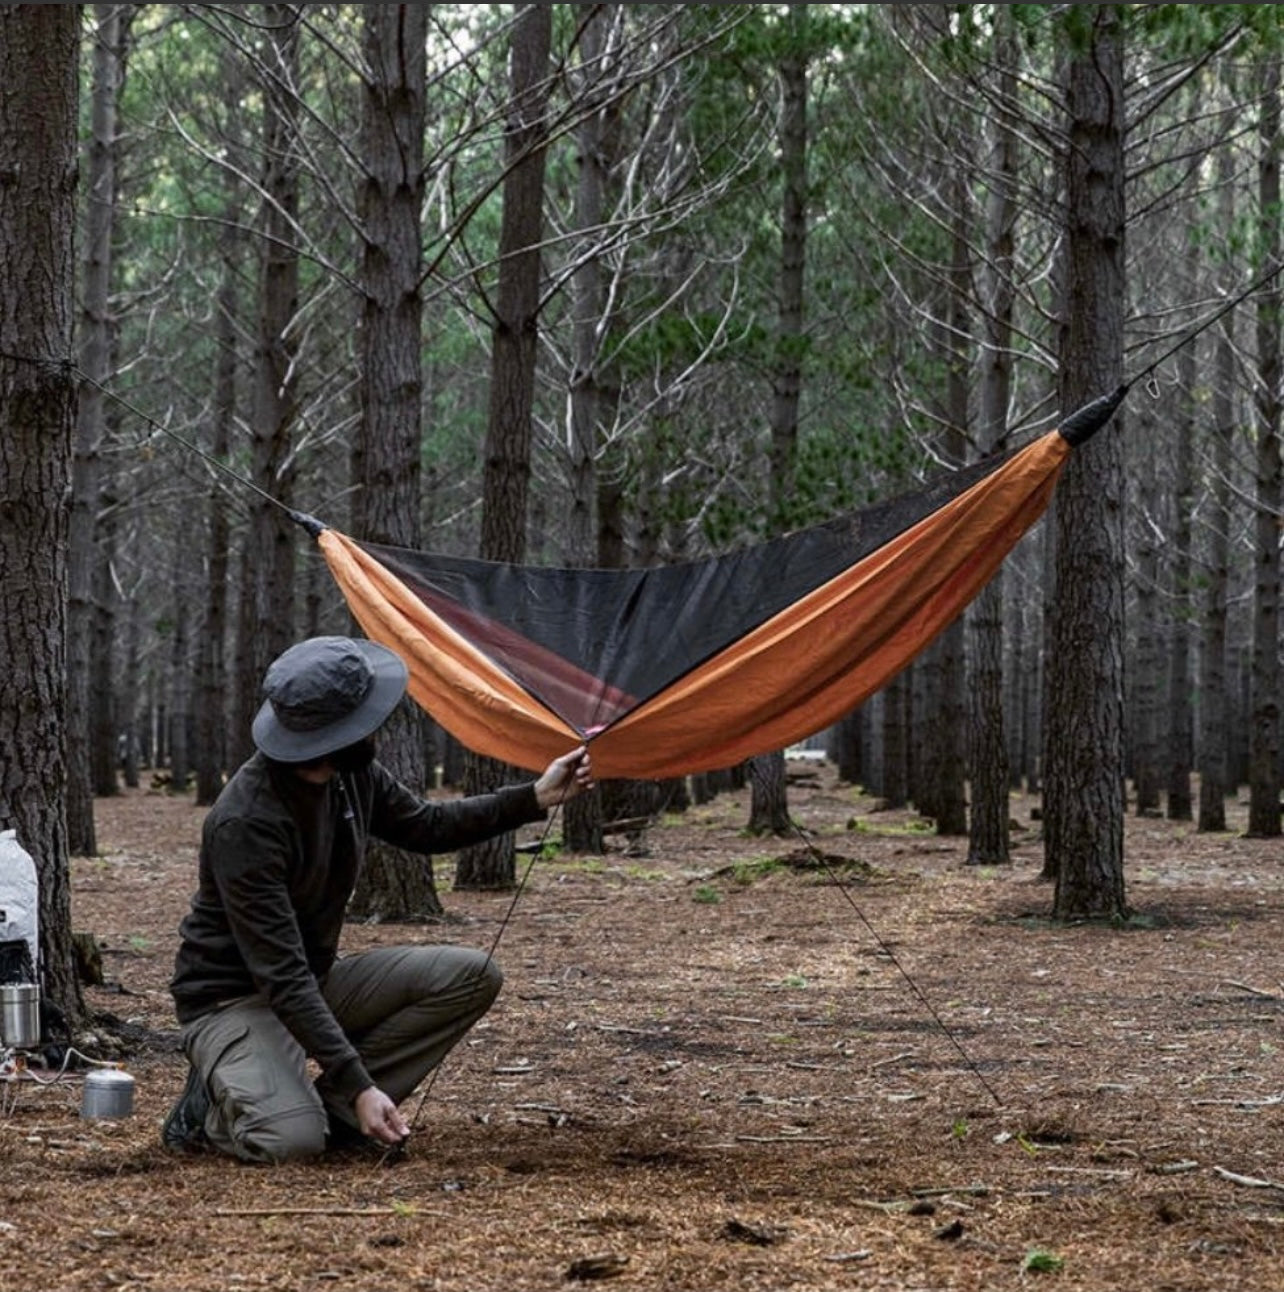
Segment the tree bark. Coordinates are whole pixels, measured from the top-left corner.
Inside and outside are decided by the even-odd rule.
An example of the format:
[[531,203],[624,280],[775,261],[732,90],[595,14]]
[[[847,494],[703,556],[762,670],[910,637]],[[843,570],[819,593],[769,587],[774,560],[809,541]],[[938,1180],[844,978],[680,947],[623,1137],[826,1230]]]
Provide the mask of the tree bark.
[[[928,730],[933,762],[931,814],[938,836],[959,836],[969,834],[965,786],[966,770],[967,713],[966,624],[961,615],[936,642],[937,680]],[[969,305],[972,270],[968,239],[969,202],[962,167],[955,181],[955,222],[953,227],[947,362],[948,366],[946,409],[947,427],[942,446],[942,458],[953,467],[961,469],[966,460],[969,426],[971,323]]]
[[[1160,703],[1161,654],[1159,640],[1158,605],[1161,535],[1158,507],[1159,488],[1154,469],[1144,461],[1137,462],[1137,521],[1140,533],[1136,544],[1134,677],[1129,691],[1131,766],[1135,797],[1135,810],[1138,816],[1152,816],[1159,813],[1161,766]],[[1156,429],[1148,415],[1138,429],[1137,445],[1154,444]]]
[[[519,563],[525,555],[541,267],[540,244],[542,238],[552,7],[544,4],[523,4],[514,23],[511,56],[511,95],[505,128],[505,178],[503,182],[498,291],[492,335],[491,379],[483,471],[481,558]],[[514,838],[510,831],[488,842],[461,850],[457,856],[455,882],[458,888],[508,888],[515,882]],[[511,779],[502,765],[470,753],[465,766],[465,793],[478,793]]]
[[[1281,833],[1280,718],[1280,515],[1282,491],[1280,433],[1281,407],[1281,309],[1284,297],[1277,277],[1259,294],[1257,310],[1257,381],[1255,387],[1257,443],[1255,465],[1255,569],[1253,603],[1248,835],[1254,837],[1276,837]],[[1258,174],[1259,217],[1262,252],[1267,264],[1280,264],[1280,58],[1273,54],[1264,66],[1259,127],[1260,155]]]
[[571,371],[569,376],[567,441],[570,461],[570,499],[567,540],[571,558],[585,564],[595,552],[595,514],[601,407],[599,361],[608,321],[604,316],[604,268],[598,243],[604,216],[607,185],[612,166],[605,95],[609,91],[608,40],[619,6],[615,4],[578,4],[573,7],[582,20],[578,43],[579,62],[573,84],[580,120],[576,135],[576,180],[573,253],[575,261],[570,283],[571,309]]
[[908,802],[908,735],[906,722],[911,672],[905,670],[892,679],[882,691],[882,760],[880,794],[885,808],[894,809],[904,808]]
[[785,757],[782,750],[750,759],[749,765],[749,779],[751,790],[751,810],[746,829],[748,834],[784,836],[792,833],[792,823],[788,814]]
[[[430,6],[417,4],[364,5],[365,52],[369,78],[363,87],[362,156],[366,169],[360,195],[363,288],[361,417],[355,475],[354,530],[358,538],[416,549],[421,543],[422,335],[422,228],[427,31]],[[444,911],[435,889],[431,860],[378,843],[369,849],[348,911],[355,917],[400,921],[440,916]],[[427,717],[414,703],[405,699],[379,733],[379,759],[414,793],[425,793],[429,782]]]
[[835,767],[839,780],[845,784],[856,786],[861,784],[864,778],[863,759],[863,730],[865,716],[864,709],[859,709],[845,716],[831,729],[828,754]]
[[[1010,861],[1008,744],[1005,734],[1003,655],[1004,569],[1000,569],[979,595],[970,617],[973,657],[969,691],[971,696],[969,737],[971,800],[968,864],[1003,864]],[[1014,132],[1001,117],[996,121],[989,172],[993,177],[986,210],[987,255],[982,269],[985,341],[982,359],[977,435],[984,454],[996,451],[1005,442],[1012,381],[1011,339],[1015,292],[1013,275],[1015,251],[1017,139]],[[995,8],[995,57],[999,76],[998,95],[1005,104],[1016,101],[1016,50],[1010,6]]]
[[[1173,537],[1170,556],[1172,624],[1169,643],[1168,678],[1168,738],[1166,814],[1169,820],[1188,821],[1192,819],[1193,722],[1191,692],[1192,540],[1192,520],[1194,503],[1193,429],[1197,374],[1195,345],[1191,342],[1177,355],[1179,408],[1174,423]],[[1186,275],[1187,286],[1186,299],[1195,299],[1195,274]]]
[[0,724],[7,754],[0,762],[0,829],[11,829],[36,862],[39,890],[39,951],[46,994],[78,1025],[86,1014],[74,965],[66,814],[67,664],[69,501],[76,392],[71,370],[75,268],[73,247],[77,166],[78,6],[66,5],[11,5],[0,8],[0,288],[0,605],[0,657],[4,662],[4,684],[0,689]]
[[[212,805],[221,791],[229,764],[228,720],[231,715],[226,699],[229,579],[231,567],[231,538],[229,512],[221,480],[211,480],[207,496],[207,539],[204,619],[197,656],[196,801],[201,806]],[[237,404],[237,366],[239,298],[239,260],[244,247],[239,230],[243,200],[240,182],[230,168],[222,173],[224,225],[219,234],[219,286],[215,308],[215,356],[213,382],[211,456],[224,463],[230,454]],[[223,56],[224,105],[231,121],[235,119],[243,88],[239,62],[230,55]]]
[[[791,5],[785,22],[784,45],[777,67],[781,89],[779,144],[782,179],[780,248],[776,346],[772,377],[773,390],[770,447],[771,529],[779,533],[793,521],[789,511],[794,480],[803,371],[805,278],[808,213],[808,6]],[[791,829],[783,751],[775,751],[751,760],[749,832],[783,835]]]
[[249,614],[238,623],[244,636],[238,652],[239,728],[246,740],[268,664],[292,643],[294,635],[294,562],[296,529],[282,508],[291,505],[294,473],[292,442],[298,410],[298,333],[294,328],[299,300],[299,258],[293,233],[299,210],[299,153],[295,144],[299,53],[297,16],[293,5],[265,4],[267,50],[261,76],[263,130],[257,336],[254,369],[252,441],[252,477],[267,498],[257,494],[252,505],[241,594]]
[[91,772],[95,796],[115,796],[120,790],[121,703],[115,657],[119,602],[114,573],[120,523],[118,513],[119,500],[113,483],[109,480],[101,495],[102,512],[98,528],[98,549],[94,566],[93,616],[89,655],[91,707]]
[[121,773],[125,786],[130,789],[138,789],[140,781],[140,761],[142,742],[139,726],[140,677],[141,667],[141,610],[139,598],[136,594],[127,600],[126,638],[120,683],[121,733],[122,740]]
[[[603,412],[607,402],[600,371],[602,343],[609,330],[605,313],[604,269],[599,249],[594,245],[603,224],[607,186],[614,158],[605,94],[609,89],[609,39],[617,21],[618,4],[577,4],[574,9],[583,16],[578,45],[579,65],[574,87],[581,117],[577,138],[577,181],[575,202],[576,264],[571,281],[572,337],[572,369],[569,382],[569,434],[571,494],[568,539],[571,562],[587,563],[593,553],[600,568],[620,565],[624,545],[600,541],[610,534],[610,523],[598,525],[595,514],[598,503],[610,500],[599,487],[598,472]],[[564,841],[570,852],[599,854],[604,850],[602,794],[588,794],[571,801],[563,807]]]
[[191,655],[191,590],[196,583],[192,550],[179,542],[173,555],[173,584],[175,591],[168,617],[171,624],[169,668],[166,691],[168,699],[167,725],[169,753],[169,788],[170,792],[185,793],[189,787],[191,778],[192,684],[194,670]]
[[93,728],[90,653],[94,619],[95,533],[100,506],[101,448],[105,430],[103,386],[110,374],[111,350],[110,298],[116,187],[117,107],[125,72],[121,15],[128,7],[115,4],[93,5],[95,29],[92,64],[91,120],[86,171],[88,179],[78,347],[83,383],[79,393],[73,456],[72,506],[70,528],[67,666],[68,670],[68,772],[67,805],[68,845],[74,855],[95,855],[91,732]]
[[[1202,832],[1218,832],[1226,830],[1225,798],[1230,791],[1230,773],[1227,629],[1230,544],[1229,540],[1232,452],[1235,418],[1236,361],[1233,312],[1223,319],[1215,335],[1210,436],[1212,470],[1199,668],[1200,697],[1198,755],[1199,780],[1198,829]],[[1230,145],[1220,147],[1217,165],[1223,228],[1232,228],[1235,213],[1232,178],[1235,162]],[[1231,276],[1229,266],[1222,271],[1224,280]],[[1228,296],[1233,289],[1224,281]]]
[[[1055,499],[1055,596],[1050,627],[1046,726],[1045,847],[1055,873],[1054,918],[1126,917],[1123,862],[1123,471],[1118,430],[1107,427],[1072,453]],[[1122,378],[1124,282],[1124,89],[1121,14],[1118,6],[1100,5],[1080,14],[1087,40],[1070,54],[1068,71],[1069,139],[1066,160],[1065,292],[1059,346],[1060,406],[1067,414],[1091,398],[1115,390]]]

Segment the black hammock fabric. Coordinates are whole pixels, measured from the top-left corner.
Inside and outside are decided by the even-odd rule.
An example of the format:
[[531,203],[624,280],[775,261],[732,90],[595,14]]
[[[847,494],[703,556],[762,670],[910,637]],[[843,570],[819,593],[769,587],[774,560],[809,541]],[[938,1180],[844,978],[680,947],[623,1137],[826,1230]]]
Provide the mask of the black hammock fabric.
[[707,560],[638,570],[548,568],[487,562],[359,542],[328,528],[318,538],[328,563],[363,631],[398,652],[410,666],[412,696],[469,749],[533,770],[580,742],[591,741],[596,775],[656,778],[727,766],[822,730],[886,683],[962,611],[1046,507],[1072,447],[1109,419],[1123,388],[1024,448],[948,474],[912,494],[886,501],[831,523]]
[[839,520],[707,560],[641,569],[551,568],[488,562],[362,542],[360,546],[458,632],[478,644],[530,692],[584,736],[593,737],[633,709],[934,511],[1002,463],[998,460],[957,472],[912,495],[882,502]]

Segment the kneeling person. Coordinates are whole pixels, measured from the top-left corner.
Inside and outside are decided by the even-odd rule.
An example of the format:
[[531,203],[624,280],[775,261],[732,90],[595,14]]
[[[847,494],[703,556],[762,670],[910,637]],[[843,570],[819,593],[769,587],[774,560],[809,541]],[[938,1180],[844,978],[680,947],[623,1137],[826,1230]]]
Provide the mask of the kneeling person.
[[[190,1069],[186,1087],[165,1122],[161,1138],[174,1150],[208,1146],[249,1161],[277,1162],[317,1155],[330,1144],[368,1140],[395,1147],[410,1133],[398,1105],[488,1009],[502,985],[500,970],[484,951],[451,946],[388,947],[344,958],[336,955],[344,916],[370,838],[421,854],[456,850],[541,818],[547,809],[592,786],[588,756],[582,747],[554,761],[537,781],[455,801],[432,803],[410,792],[374,759],[373,736],[407,691],[407,668],[393,652],[370,641],[323,636],[299,643],[282,654],[268,670],[252,734],[258,751],[231,778],[204,821],[197,891],[182,925],[171,989]],[[321,1070],[315,1083],[308,1074],[309,1057]]]

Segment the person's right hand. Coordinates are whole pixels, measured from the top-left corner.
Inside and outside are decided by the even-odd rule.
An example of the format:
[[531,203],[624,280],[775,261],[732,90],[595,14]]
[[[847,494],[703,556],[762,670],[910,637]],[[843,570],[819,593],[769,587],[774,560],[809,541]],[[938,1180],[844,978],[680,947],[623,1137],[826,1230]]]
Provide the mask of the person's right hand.
[[564,803],[594,788],[590,756],[585,745],[581,745],[567,754],[553,760],[534,784],[535,795],[540,808],[545,810]]
[[370,1086],[361,1092],[354,1101],[354,1108],[360,1129],[367,1137],[391,1146],[401,1145],[410,1133],[410,1128],[393,1100],[376,1086]]

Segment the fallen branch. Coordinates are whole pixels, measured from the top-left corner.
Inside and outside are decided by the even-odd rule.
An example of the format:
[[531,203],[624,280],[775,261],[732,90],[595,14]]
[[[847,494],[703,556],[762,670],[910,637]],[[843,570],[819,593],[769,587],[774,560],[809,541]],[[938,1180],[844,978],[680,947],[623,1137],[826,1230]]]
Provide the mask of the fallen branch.
[[601,830],[604,835],[640,832],[654,825],[655,818],[648,816],[640,816],[602,823]]
[[1089,1175],[1109,1179],[1129,1179],[1136,1173],[1131,1169],[1105,1168],[1094,1168],[1058,1165],[1048,1165],[1045,1169],[1050,1172],[1054,1172]]
[[1217,1166],[1213,1166],[1214,1173],[1234,1184],[1245,1187],[1284,1190],[1284,1185],[1266,1178],[1260,1178],[1242,1175]]
[[882,1068],[899,1063],[903,1060],[916,1057],[916,1051],[905,1051],[883,1059],[867,1066],[867,1072],[872,1074]]
[[780,1135],[774,1136],[760,1136],[736,1135],[736,1142],[762,1144],[795,1143],[803,1143],[812,1144],[833,1142],[833,1136]]
[[1231,987],[1261,998],[1278,1001],[1284,999],[1279,994],[1265,990],[1234,980],[1224,980],[1221,985]]
[[922,1188],[911,1189],[912,1196],[919,1199],[946,1198],[956,1196],[987,1197],[991,1191],[990,1186],[977,1184],[969,1186]]
[[1245,1109],[1251,1109],[1271,1107],[1284,1103],[1284,1095],[1276,1095],[1257,1100],[1245,1099],[1206,1099],[1192,1101],[1192,1106],[1196,1107],[1217,1106],[1227,1106]]
[[402,1216],[407,1218],[425,1216],[448,1217],[450,1213],[444,1211],[387,1207],[354,1208],[334,1207],[299,1207],[284,1206],[261,1208],[216,1208],[212,1214],[219,1217],[329,1216],[359,1217]]

